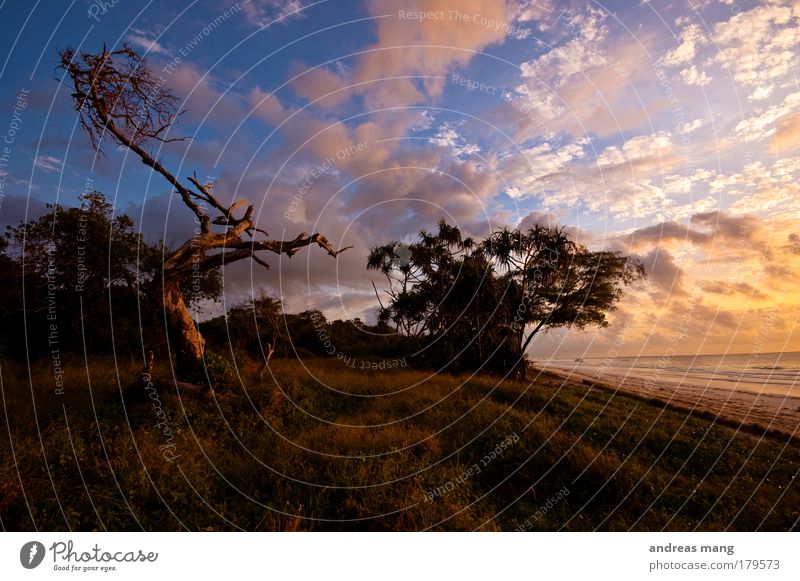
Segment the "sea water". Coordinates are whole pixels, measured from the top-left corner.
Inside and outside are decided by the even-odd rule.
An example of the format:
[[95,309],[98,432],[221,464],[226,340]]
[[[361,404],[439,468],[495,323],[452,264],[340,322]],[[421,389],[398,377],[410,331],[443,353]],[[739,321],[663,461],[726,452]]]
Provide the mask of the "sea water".
[[650,382],[662,385],[687,386],[742,390],[760,393],[800,397],[800,352],[680,356],[596,357],[587,357],[580,359],[553,359],[536,361],[535,366],[545,369],[566,370],[601,381],[605,377],[616,380],[623,379],[632,386],[643,386]]

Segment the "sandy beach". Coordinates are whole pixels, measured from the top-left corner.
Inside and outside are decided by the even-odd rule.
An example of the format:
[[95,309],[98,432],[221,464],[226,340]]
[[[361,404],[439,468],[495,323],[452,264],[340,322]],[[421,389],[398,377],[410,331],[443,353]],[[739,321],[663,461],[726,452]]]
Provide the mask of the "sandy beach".
[[544,371],[537,368],[534,373],[549,374],[579,388],[605,389],[644,400],[655,399],[674,409],[700,414],[709,415],[718,422],[750,432],[766,432],[800,439],[800,398],[796,397],[739,390],[727,390],[714,387],[704,387],[664,383],[645,386],[635,380],[606,375],[599,380],[592,376],[572,371],[549,368]]

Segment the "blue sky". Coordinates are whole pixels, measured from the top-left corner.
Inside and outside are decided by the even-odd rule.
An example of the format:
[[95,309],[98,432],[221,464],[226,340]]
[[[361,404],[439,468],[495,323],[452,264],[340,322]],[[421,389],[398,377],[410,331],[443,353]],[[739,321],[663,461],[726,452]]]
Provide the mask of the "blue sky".
[[[443,216],[478,237],[500,224],[523,225],[544,221],[568,225],[581,241],[594,248],[611,248],[642,257],[650,273],[649,282],[626,297],[609,329],[582,333],[552,332],[533,345],[537,356],[603,355],[617,344],[627,353],[706,352],[800,349],[797,326],[800,303],[795,293],[800,239],[798,48],[800,44],[800,7],[792,1],[614,2],[359,0],[142,3],[119,2],[2,3],[0,132],[13,131],[0,207],[0,222],[7,224],[41,214],[46,203],[74,204],[88,183],[111,198],[118,211],[131,214],[148,238],[181,241],[192,234],[191,215],[138,159],[111,147],[99,158],[77,126],[67,87],[60,85],[57,50],[69,46],[92,52],[127,42],[144,55],[187,109],[174,133],[192,139],[166,146],[158,154],[179,176],[214,177],[220,197],[253,199],[263,226],[273,235],[293,237],[301,231],[321,231],[337,243],[356,246],[335,262],[312,251],[289,260],[266,256],[273,269],[243,264],[225,272],[228,303],[265,287],[282,298],[291,311],[314,305],[333,318],[370,317],[375,303],[365,258],[370,246],[394,239],[409,240]],[[689,312],[689,332],[675,322]]]

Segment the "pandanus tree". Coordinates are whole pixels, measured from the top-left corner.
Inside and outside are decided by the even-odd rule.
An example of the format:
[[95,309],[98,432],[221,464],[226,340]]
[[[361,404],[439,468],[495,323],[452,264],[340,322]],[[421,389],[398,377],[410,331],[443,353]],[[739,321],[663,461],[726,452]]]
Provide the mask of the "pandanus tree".
[[176,371],[179,376],[195,378],[202,367],[204,341],[192,317],[181,290],[181,281],[193,272],[206,273],[240,260],[250,259],[267,268],[268,264],[257,254],[262,251],[292,256],[305,246],[317,245],[335,259],[341,251],[335,250],[323,235],[302,233],[290,240],[270,239],[268,233],[256,225],[254,205],[243,198],[227,205],[213,190],[213,183],[202,182],[194,175],[181,182],[157,157],[156,149],[167,143],[182,139],[170,133],[181,113],[180,101],[148,67],[144,59],[132,48],[125,46],[114,51],[103,50],[95,54],[66,49],[60,52],[60,66],[75,88],[71,95],[82,127],[99,153],[104,142],[110,141],[128,149],[169,183],[199,224],[199,233],[165,256],[154,297],[164,311],[165,319],[176,353]]
[[420,232],[419,241],[407,246],[394,242],[371,249],[367,267],[382,273],[388,281],[388,305],[381,305],[382,320],[395,322],[399,331],[430,340],[427,344],[451,360],[460,359],[452,368],[479,367],[523,377],[526,371],[524,355],[534,337],[543,330],[566,326],[582,329],[588,326],[608,326],[607,314],[615,309],[627,286],[644,277],[644,267],[634,258],[608,251],[592,251],[572,240],[564,228],[538,225],[527,230],[500,228],[478,243],[463,237],[458,228],[441,221],[437,233]]
[[645,277],[644,267],[637,259],[610,251],[592,251],[571,239],[564,227],[536,225],[528,230],[505,228],[499,229],[482,242],[482,250],[496,262],[498,274],[514,292],[509,292],[514,313],[508,334],[520,361],[535,336],[542,330],[567,326],[581,330],[588,326],[608,327],[607,314],[615,309],[627,286]]

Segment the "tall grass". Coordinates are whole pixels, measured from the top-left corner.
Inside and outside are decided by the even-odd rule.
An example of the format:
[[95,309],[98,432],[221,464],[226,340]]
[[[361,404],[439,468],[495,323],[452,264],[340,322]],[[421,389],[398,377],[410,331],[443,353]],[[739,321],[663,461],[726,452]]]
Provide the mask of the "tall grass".
[[433,375],[400,367],[387,371],[358,371],[336,360],[274,361],[265,379],[259,379],[257,362],[243,362],[235,387],[208,397],[162,389],[157,400],[123,401],[120,388],[130,381],[136,366],[98,357],[89,361],[65,360],[65,395],[55,395],[52,371],[46,361],[29,367],[4,361],[1,368],[5,416],[0,438],[0,523],[5,530],[511,530],[519,527],[528,530],[791,530],[798,523],[800,450],[796,442],[762,438],[632,398],[567,385],[544,374],[525,384],[485,377]]

